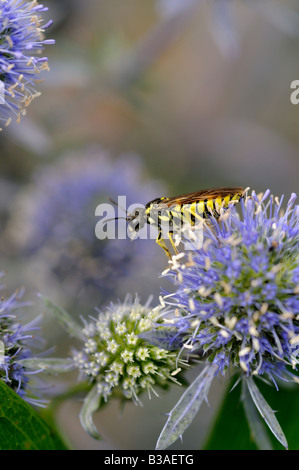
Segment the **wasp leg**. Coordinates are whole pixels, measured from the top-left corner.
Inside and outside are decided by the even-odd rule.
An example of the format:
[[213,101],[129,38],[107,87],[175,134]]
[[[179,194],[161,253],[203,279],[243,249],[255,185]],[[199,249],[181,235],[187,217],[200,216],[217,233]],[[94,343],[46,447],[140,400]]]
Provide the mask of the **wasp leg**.
[[162,231],[159,231],[158,238],[157,236],[156,243],[163,248],[166,253],[167,256],[171,259],[172,256],[165,243],[165,241],[162,237]]
[[169,232],[168,235],[170,242],[173,248],[176,255],[179,253],[179,252],[173,240],[173,236],[172,238],[173,232]]

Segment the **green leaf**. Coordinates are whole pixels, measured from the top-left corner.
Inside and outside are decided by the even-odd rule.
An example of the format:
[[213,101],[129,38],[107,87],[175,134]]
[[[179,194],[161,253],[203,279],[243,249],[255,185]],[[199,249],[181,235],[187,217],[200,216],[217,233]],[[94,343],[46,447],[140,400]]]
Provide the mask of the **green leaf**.
[[244,412],[243,404],[240,398],[240,387],[239,385],[232,389],[237,379],[233,378],[228,385],[227,389],[224,393],[224,397],[218,414],[215,418],[215,421],[212,430],[204,447],[207,450],[257,450],[257,447],[250,435],[249,428]]
[[217,366],[210,364],[203,369],[203,370],[183,394],[178,402],[169,414],[168,419],[159,437],[156,448],[158,450],[164,450],[176,441],[190,425],[198,412],[203,402],[207,397],[210,386],[214,377]]
[[2,381],[0,381],[0,450],[66,450],[66,446],[34,409],[20,397]]

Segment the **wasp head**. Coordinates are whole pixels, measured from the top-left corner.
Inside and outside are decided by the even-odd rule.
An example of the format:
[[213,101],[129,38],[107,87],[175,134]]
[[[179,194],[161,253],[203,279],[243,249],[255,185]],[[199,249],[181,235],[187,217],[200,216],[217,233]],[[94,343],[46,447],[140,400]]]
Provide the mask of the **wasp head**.
[[126,219],[129,223],[129,227],[132,232],[136,232],[143,228],[147,220],[145,208],[139,207],[135,209],[133,213],[127,215]]
[[[126,209],[123,209],[127,216],[123,217],[116,217],[112,220],[121,219],[125,219],[128,223],[128,228],[130,233],[131,233],[130,237],[132,239],[136,238],[136,235],[138,231],[144,227],[147,221],[147,208],[146,206],[144,207],[136,207],[133,212],[127,212]],[[117,202],[110,198],[109,197],[110,202],[116,206],[117,207],[119,207]]]

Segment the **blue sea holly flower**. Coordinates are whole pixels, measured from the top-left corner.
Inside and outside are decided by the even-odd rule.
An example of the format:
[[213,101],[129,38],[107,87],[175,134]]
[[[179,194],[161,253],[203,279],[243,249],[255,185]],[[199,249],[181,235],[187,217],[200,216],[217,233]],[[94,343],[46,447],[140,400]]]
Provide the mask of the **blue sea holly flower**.
[[[39,168],[34,177],[32,184],[21,191],[13,209],[6,236],[12,253],[30,263],[31,269],[39,273],[36,287],[53,299],[56,291],[63,291],[67,299],[74,298],[85,306],[101,305],[130,291],[130,283],[134,284],[134,290],[142,292],[147,297],[154,292],[153,285],[148,282],[149,276],[156,280],[157,298],[159,291],[158,274],[161,270],[161,257],[156,245],[149,239],[140,239],[132,241],[128,236],[122,239],[117,239],[119,231],[115,230],[115,237],[100,239],[96,237],[96,225],[102,218],[95,215],[96,208],[102,204],[109,205],[109,196],[117,201],[118,196],[126,197],[127,208],[132,204],[145,203],[164,192],[162,185],[146,176],[145,168],[138,156],[131,154],[124,154],[117,158],[111,158],[108,153],[98,146],[91,146],[81,150],[71,151],[61,157],[57,162]],[[122,208],[116,208],[110,203],[114,216],[125,217],[125,213]],[[117,229],[117,223],[112,220],[110,224]],[[125,220],[120,220],[124,225],[126,231],[127,225]]]
[[49,9],[41,5],[36,1],[12,0],[0,0],[0,121],[5,125],[9,124],[14,115],[19,122],[21,115],[25,115],[27,106],[31,103],[32,99],[40,95],[36,88],[40,73],[44,70],[48,70],[48,65],[47,58],[38,56],[45,44],[53,44],[54,40],[45,40],[43,33],[53,22],[43,23],[42,13]]
[[272,410],[260,393],[256,384],[257,379],[265,378],[278,388],[277,381],[299,381],[296,372],[298,363],[299,337],[299,206],[295,204],[296,195],[292,194],[284,211],[281,199],[271,196],[269,190],[258,197],[255,192],[222,214],[218,220],[212,218],[204,227],[204,242],[199,244],[195,233],[186,236],[193,249],[172,259],[171,266],[164,274],[176,283],[176,291],[164,296],[164,302],[172,307],[174,312],[170,321],[179,335],[184,336],[184,347],[198,352],[205,364],[202,374],[186,393],[190,400],[184,402],[184,396],[173,412],[176,422],[171,414],[157,446],[165,448],[178,437],[191,422],[209,388],[213,378],[218,372],[223,374],[228,370],[239,373],[247,391],[243,396],[251,397],[258,410],[279,441],[287,448],[286,439]]
[[40,329],[41,315],[27,323],[22,323],[20,319],[22,316],[22,309],[29,304],[21,301],[23,291],[19,291],[7,298],[2,297],[0,304],[0,379],[26,401],[34,405],[43,406],[48,402],[40,397],[37,388],[32,386],[31,376],[41,371],[45,367],[40,364],[36,367],[39,360],[35,358],[35,352],[40,350],[42,339],[35,333]]
[[152,394],[158,396],[157,389],[166,389],[173,383],[179,384],[177,377],[185,363],[182,359],[178,359],[177,352],[167,350],[148,343],[144,337],[153,327],[165,310],[160,306],[154,308],[150,306],[151,299],[142,305],[137,295],[134,300],[128,294],[123,303],[111,302],[109,306],[104,309],[96,309],[96,315],[83,319],[83,328],[69,313],[54,305],[49,299],[44,299],[45,303],[49,307],[66,330],[81,343],[81,347],[75,349],[72,354],[73,367],[79,371],[79,381],[88,384],[89,391],[84,401],[80,414],[80,419],[83,427],[92,437],[99,438],[98,433],[92,419],[94,413],[111,398],[117,398],[123,402],[129,400],[141,405],[140,395],[146,391],[150,398]]

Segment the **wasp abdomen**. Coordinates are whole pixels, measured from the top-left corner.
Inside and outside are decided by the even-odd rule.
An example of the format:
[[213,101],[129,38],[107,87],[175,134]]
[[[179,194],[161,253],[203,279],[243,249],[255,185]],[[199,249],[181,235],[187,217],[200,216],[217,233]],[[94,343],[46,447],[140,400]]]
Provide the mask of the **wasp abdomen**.
[[175,225],[181,225],[186,222],[193,226],[198,222],[211,217],[212,216],[217,217],[221,214],[221,209],[226,208],[233,202],[238,202],[244,195],[244,188],[220,188],[213,190],[201,191],[171,198],[163,197],[157,198],[151,201],[146,205],[147,223],[151,224],[160,225],[165,222],[172,226]]

